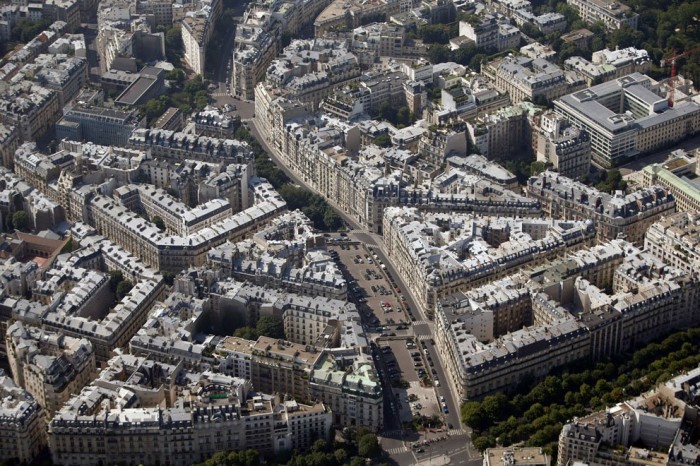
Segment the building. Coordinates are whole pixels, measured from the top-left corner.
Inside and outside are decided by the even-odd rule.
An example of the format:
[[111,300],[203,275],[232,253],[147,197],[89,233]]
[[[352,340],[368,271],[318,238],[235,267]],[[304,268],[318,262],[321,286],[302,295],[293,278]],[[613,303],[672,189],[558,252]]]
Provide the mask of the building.
[[567,3],[577,10],[581,19],[586,22],[591,23],[602,21],[608,30],[614,30],[619,29],[624,25],[636,30],[639,14],[635,13],[627,6],[616,0],[567,0]]
[[132,108],[145,103],[150,99],[158,98],[165,91],[164,70],[159,68],[149,66],[145,67],[141,70],[137,79],[128,85],[125,89],[115,100],[115,104],[119,106],[130,107]]
[[87,84],[88,80],[87,60],[86,58],[58,53],[60,54],[44,54],[37,56],[33,63],[24,66],[19,72],[28,79],[43,87],[57,92],[60,107],[64,107],[77,95],[81,88]]
[[12,125],[0,124],[0,160],[3,167],[10,169],[12,169],[14,165],[14,154],[20,143],[17,128]]
[[551,466],[551,458],[543,452],[541,448],[533,447],[516,447],[514,448],[489,448],[484,453],[483,466]]
[[591,164],[591,153],[590,138],[586,131],[572,126],[564,119],[550,111],[539,116],[539,123],[533,130],[533,136],[537,160],[542,162],[558,173],[574,180],[582,181],[589,175]]
[[2,460],[16,461],[24,463],[30,463],[46,445],[46,438],[45,429],[46,423],[44,411],[30,393],[16,386],[12,379],[0,372],[0,456]]
[[[195,130],[196,134],[206,136],[217,138],[224,138],[228,139],[233,138],[236,126],[235,119],[213,107],[208,107],[203,110],[194,114]],[[173,129],[171,128],[161,128],[164,129]]]
[[609,65],[615,68],[615,78],[620,78],[626,75],[637,72],[643,74],[651,70],[652,64],[651,59],[647,51],[643,49],[638,49],[634,47],[613,50],[605,49],[593,52],[591,60],[593,64],[600,65]]
[[625,241],[616,240],[587,249],[583,249],[529,270],[468,291],[444,296],[436,302],[436,345],[444,356],[446,373],[463,399],[479,399],[496,392],[513,390],[524,377],[543,378],[550,370],[580,359],[600,360],[616,354],[620,354],[679,329],[694,325],[700,318],[697,306],[700,289],[698,282],[690,274],[666,264],[650,253],[641,251]]
[[509,49],[517,48],[520,42],[520,32],[517,27],[512,26],[508,21],[500,21],[495,17],[491,15],[484,15],[472,18],[479,18],[472,21],[460,21],[459,26],[459,35],[473,42],[474,46],[481,50],[489,52],[497,52]]
[[61,464],[90,464],[115,461],[187,465],[204,461],[218,451],[251,449],[269,453],[306,449],[318,438],[327,438],[330,431],[332,414],[323,404],[305,405],[254,392],[249,381],[210,372],[190,372],[182,369],[181,364],[170,365],[128,355],[118,355],[113,358],[98,380],[73,397],[51,421],[48,428],[49,442],[54,462]]
[[165,113],[158,118],[153,126],[155,130],[156,129],[167,130],[177,132],[181,131],[184,125],[183,116],[183,112],[179,109],[174,107],[170,107]]
[[499,159],[505,159],[531,145],[532,137],[532,122],[541,109],[529,102],[523,102],[519,104],[487,113],[466,124],[470,142],[479,152],[490,160]]
[[69,337],[42,330],[37,327],[24,326],[21,322],[16,322],[7,329],[7,353],[10,366],[17,384],[31,393],[37,401],[44,409],[49,417],[53,416],[73,394],[92,381],[96,374],[95,358],[92,345],[88,340]]
[[563,96],[554,102],[555,111],[566,118],[576,127],[589,133],[591,139],[592,161],[598,166],[606,168],[617,166],[631,158],[670,145],[700,131],[700,105],[692,100],[677,101],[673,108],[669,106],[668,101],[656,82],[644,75],[636,73],[627,76],[600,84],[587,89]]
[[[216,346],[222,357],[220,364],[224,373],[231,374],[240,373],[246,380],[250,380],[256,390],[266,393],[274,393],[290,396],[296,400],[307,400],[318,399],[311,395],[309,383],[310,375],[316,363],[321,356],[321,352],[317,348],[262,336],[256,341],[251,341],[229,336]],[[245,368],[241,370],[240,361],[244,361]]]
[[139,119],[137,110],[119,110],[82,104],[78,104],[65,109],[63,117],[56,125],[56,140],[89,141],[100,145],[113,146],[126,146],[134,130],[145,127],[146,118]]
[[700,240],[700,216],[696,210],[689,212],[680,212],[666,216],[650,226],[645,237],[644,245],[647,250],[665,263],[683,270],[688,274],[697,275],[700,265],[700,257],[697,246]]
[[646,165],[642,170],[642,178],[644,186],[658,185],[664,187],[672,193],[676,201],[677,210],[682,212],[695,211],[700,210],[700,188],[695,177],[695,173],[692,173],[692,178],[671,169],[673,160],[671,163]]
[[223,6],[220,0],[198,0],[198,7],[192,11],[187,12],[182,22],[182,37],[184,48],[184,59],[188,66],[197,74],[203,76],[205,72],[205,59],[206,49],[214,29],[215,25],[221,14]]
[[378,375],[371,360],[367,357],[353,357],[340,351],[329,350],[323,353],[316,363],[309,380],[312,399],[319,400],[329,407],[333,413],[335,426],[361,426],[376,432],[381,431],[383,424],[384,408],[384,395]]
[[133,148],[151,152],[152,158],[174,162],[181,162],[187,159],[193,159],[204,162],[222,162],[242,164],[246,164],[252,160],[253,156],[249,146],[245,142],[229,139],[222,139],[204,136],[200,136],[171,130],[137,128],[130,135],[127,146]]
[[[416,208],[392,207],[385,210],[384,224],[385,250],[396,271],[403,279],[418,304],[428,312],[432,312],[439,299],[456,292],[469,290],[506,275],[516,268],[527,264],[533,266],[556,256],[563,250],[572,250],[584,245],[594,237],[595,231],[590,222],[580,221],[574,225],[548,220],[483,217],[475,217],[469,214],[420,213]],[[447,227],[453,234],[444,237],[439,243],[433,238],[432,233]],[[454,244],[464,249],[455,253]]]
[[578,49],[583,50],[587,50],[590,48],[590,44],[591,40],[594,35],[589,29],[581,29],[575,30],[561,36],[561,39],[566,43],[573,43]]
[[641,462],[672,465],[681,465],[697,451],[697,443],[690,427],[697,421],[697,403],[693,388],[699,380],[700,368],[679,375],[644,394],[581,418],[577,418],[565,424],[559,437],[557,466],[579,462],[594,464],[604,463],[616,466],[630,466]]
[[503,58],[489,62],[482,66],[482,73],[492,82],[498,90],[509,94],[513,104],[528,100],[534,103],[550,102],[573,91],[585,87],[582,79],[574,73],[563,71],[557,66],[542,58],[531,59],[523,56],[516,57],[508,56]]
[[595,224],[598,241],[603,242],[622,237],[631,243],[641,245],[648,227],[662,216],[675,212],[676,203],[672,194],[660,186],[654,186],[626,194],[619,192],[613,195],[604,193],[551,171],[547,171],[529,179],[526,189],[528,196],[539,201],[547,217],[573,219],[582,221],[589,220]]
[[23,141],[35,141],[45,135],[59,119],[61,110],[57,92],[37,85],[27,81],[22,81],[9,86],[0,96],[0,121],[6,124],[15,126],[18,130],[19,138]]

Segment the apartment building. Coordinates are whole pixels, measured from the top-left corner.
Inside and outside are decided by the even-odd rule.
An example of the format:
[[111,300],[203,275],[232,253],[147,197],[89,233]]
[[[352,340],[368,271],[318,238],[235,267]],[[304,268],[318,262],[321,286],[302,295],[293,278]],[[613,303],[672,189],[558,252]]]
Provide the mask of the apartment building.
[[[218,109],[214,107],[208,107],[203,110],[194,114],[195,130],[196,134],[204,136],[219,138],[225,138],[229,139],[233,138],[236,126],[234,118],[222,112]],[[181,124],[177,124],[178,128],[174,129],[175,131],[180,130]],[[159,129],[173,129],[164,127]],[[180,120],[182,120],[182,116],[179,116]]]
[[614,30],[619,29],[624,25],[636,30],[637,27],[639,14],[635,13],[627,6],[615,0],[567,0],[568,4],[576,9],[582,20],[589,23],[594,23],[601,20],[608,30]]
[[45,412],[30,393],[20,388],[7,376],[0,371],[0,459],[29,463],[40,453],[47,443],[45,431],[46,427]]
[[237,27],[236,34],[236,47],[234,51],[231,78],[231,87],[233,95],[237,98],[245,100],[253,100],[256,84],[263,82],[267,68],[271,62],[277,55],[278,50],[277,31],[272,24],[263,24],[264,28],[255,24],[246,23]]
[[597,232],[596,237],[600,243],[621,237],[634,244],[641,245],[648,227],[662,216],[675,212],[676,203],[672,194],[660,186],[644,188],[629,194],[617,193],[613,195],[602,193],[595,189],[550,171],[547,171],[529,179],[526,189],[528,196],[539,201],[547,215],[553,218],[565,218],[582,221],[589,220],[594,224]]
[[583,181],[589,175],[591,164],[590,137],[586,131],[572,126],[564,119],[549,110],[538,117],[539,124],[534,125],[533,132],[533,140],[537,160],[544,163],[563,176],[579,181]]
[[47,133],[60,118],[61,108],[59,103],[58,94],[54,91],[37,85],[27,81],[21,81],[9,86],[0,96],[0,119],[3,123],[17,127],[19,136],[22,141],[35,141]]
[[515,57],[509,56],[489,62],[482,66],[482,73],[492,82],[498,90],[509,94],[513,105],[526,100],[536,103],[543,101],[549,102],[584,87],[584,81],[577,74],[563,71],[557,66],[541,58],[532,59],[522,56]]
[[700,129],[700,105],[693,101],[677,102],[673,107],[669,106],[666,97],[661,92],[657,83],[647,76],[636,72],[618,79],[606,82],[593,87],[564,96],[554,102],[555,111],[567,119],[575,126],[588,132],[591,138],[592,160],[598,166],[608,168],[619,165],[629,158],[663,147],[697,133]]
[[48,417],[53,416],[72,395],[91,382],[96,374],[95,357],[91,343],[86,338],[78,339],[43,330],[37,327],[27,326],[18,321],[8,327],[6,336],[7,356],[16,384],[30,392],[34,398],[44,409]]
[[11,170],[14,165],[14,154],[20,143],[18,131],[14,125],[0,124],[0,159],[2,166]]
[[333,0],[316,16],[313,22],[315,37],[321,37],[327,32],[335,28],[343,28],[348,27],[351,29],[361,26],[363,19],[369,17],[375,18],[379,15],[383,14],[388,17],[393,14],[399,12],[400,6],[400,2],[391,2],[384,0],[353,0],[349,1],[337,0]]
[[268,199],[256,202],[254,206],[230,216],[195,233],[187,236],[172,235],[162,232],[154,225],[107,196],[96,195],[86,200],[89,222],[101,234],[113,239],[118,244],[142,259],[147,264],[161,270],[179,271],[185,268],[204,265],[208,250],[227,241],[240,239],[258,228],[261,224],[274,217],[286,209],[286,204],[276,193]]
[[357,58],[349,49],[345,41],[337,41],[321,39],[295,40],[285,48],[281,55],[270,63],[266,73],[266,81],[285,92],[290,100],[297,100],[312,110],[318,109],[321,101],[333,93],[336,88],[358,81],[361,73],[360,66]]
[[124,206],[133,210],[144,210],[150,219],[158,217],[163,221],[166,231],[178,236],[188,236],[223,220],[234,213],[228,200],[214,199],[192,208],[172,196],[162,189],[147,185],[126,185],[115,189],[115,197],[123,202]]
[[483,466],[551,466],[551,460],[550,456],[543,452],[541,448],[535,447],[509,447],[507,448],[489,448],[484,453],[484,457]]
[[[256,89],[256,125],[277,155],[299,178],[372,231],[381,232],[383,227],[383,210],[391,205],[416,205],[425,210],[488,212],[497,208],[505,214],[529,216],[538,215],[538,205],[512,192],[494,187],[479,177],[447,177],[438,181],[433,179],[439,172],[416,163],[416,184],[409,184],[402,174],[406,167],[392,163],[388,157],[385,171],[355,158],[350,150],[359,150],[361,136],[355,127],[331,118],[311,118],[320,115],[307,113],[302,106],[276,95],[272,89],[259,85]],[[382,93],[381,98],[391,98],[389,93]]]
[[479,153],[491,160],[498,159],[506,159],[516,153],[530,146],[532,138],[532,122],[542,110],[528,101],[522,103],[486,113],[466,123],[468,133],[471,144],[478,149]]
[[378,375],[371,360],[367,356],[351,357],[346,352],[333,350],[323,352],[315,364],[309,379],[310,389],[312,399],[321,401],[332,410],[334,424],[340,426],[361,426],[376,432],[381,431],[383,424],[384,395]]
[[499,164],[491,161],[481,155],[476,154],[472,154],[465,157],[451,156],[446,159],[449,165],[465,171],[467,173],[481,177],[500,186],[516,191],[518,188],[518,184],[516,176],[504,168]]
[[[41,297],[43,304],[19,298],[12,303],[12,315],[26,326],[41,324],[45,330],[77,339],[87,339],[92,346],[98,367],[106,362],[115,348],[123,347],[145,322],[148,310],[160,294],[163,286],[162,277],[134,256],[111,242],[93,235],[86,236],[86,247],[54,261],[41,283],[37,283],[37,297]],[[99,271],[103,267],[110,270],[120,270],[135,283],[133,289],[115,306],[109,296],[109,280]],[[76,225],[73,230],[77,236],[83,237],[80,226]],[[53,304],[47,309],[49,303]]]
[[460,21],[459,26],[459,35],[464,37],[473,42],[475,47],[481,50],[493,53],[509,49],[517,48],[520,42],[520,35],[519,30],[504,19],[500,20],[492,15],[483,15],[472,21]]
[[[146,358],[118,354],[113,358],[98,380],[70,400],[49,423],[49,442],[54,462],[62,464],[88,464],[115,461],[186,465],[204,461],[218,451],[251,449],[271,453],[308,448],[315,439],[328,437],[330,431],[332,414],[323,404],[305,405],[259,393],[254,395],[249,381],[210,372],[189,372],[176,365],[154,363]],[[95,417],[101,412],[110,422]]]
[[224,276],[229,276],[252,283],[282,288],[290,292],[340,300],[347,299],[347,286],[340,270],[329,254],[319,247],[319,237],[314,232],[310,221],[302,212],[296,211],[283,214],[271,220],[268,226],[253,234],[251,238],[235,244],[227,243],[212,249],[208,254],[207,265],[213,269],[220,270]]
[[181,31],[184,48],[184,59],[188,66],[197,74],[203,76],[205,72],[205,59],[206,49],[214,29],[215,25],[221,14],[223,7],[220,0],[198,0],[198,7],[195,9],[186,13],[182,23]]
[[217,352],[222,355],[219,364],[225,374],[239,373],[253,384],[256,390],[266,393],[274,393],[290,396],[297,401],[317,399],[313,397],[310,390],[309,381],[312,370],[321,356],[321,350],[314,347],[261,336],[255,341],[244,340],[236,337],[228,337],[217,345]]
[[436,304],[436,343],[445,356],[447,373],[462,398],[478,398],[495,392],[512,390],[525,375],[542,378],[558,365],[585,358],[597,360],[627,351],[679,329],[694,325],[700,318],[697,308],[700,288],[697,281],[681,270],[668,266],[649,253],[643,252],[626,242],[619,240],[574,253],[534,269],[464,293],[443,297]]
[[60,107],[64,107],[77,95],[81,88],[87,84],[88,80],[87,59],[82,57],[66,55],[68,54],[42,54],[36,57],[33,63],[26,65],[19,71],[24,77],[47,89],[53,90],[57,92]]
[[686,373],[680,374],[649,392],[565,424],[559,437],[557,466],[563,465],[577,461],[592,463],[604,462],[616,466],[628,466],[645,462],[672,465],[681,465],[686,463],[689,454],[691,458],[698,447],[690,428],[697,420],[697,402],[692,392],[700,376],[700,369],[695,369]]
[[397,58],[402,57],[423,56],[427,51],[427,46],[420,41],[409,39],[406,37],[404,28],[388,23],[373,23],[353,29],[352,51],[359,59],[362,64],[370,64],[375,62],[376,58],[381,57],[392,57]]
[[163,159],[167,161],[178,162],[188,159],[192,159],[207,162],[247,164],[254,157],[249,147],[245,142],[229,139],[222,139],[167,130],[139,128],[133,131],[129,138],[127,146],[132,148],[150,151],[153,159]]
[[689,274],[695,274],[700,264],[700,256],[697,249],[698,242],[700,238],[700,215],[696,210],[687,212],[680,212],[666,216],[650,226],[646,235],[644,246],[650,253],[658,257],[664,262],[682,270]]
[[[566,224],[552,220],[545,220],[484,217],[478,218],[468,214],[421,213],[415,208],[403,208],[393,207],[385,210],[384,219],[384,231],[386,252],[397,272],[401,276],[419,305],[426,310],[433,310],[438,300],[448,295],[480,286],[491,280],[506,276],[513,268],[527,264],[533,266],[555,257],[564,251],[576,249],[592,239],[595,233],[592,225],[584,221]],[[448,227],[452,234],[434,237],[431,232],[436,232]],[[460,244],[458,252],[453,251],[452,244]],[[446,270],[435,266],[435,264],[445,264]],[[464,248],[464,244],[470,244],[469,253]]]

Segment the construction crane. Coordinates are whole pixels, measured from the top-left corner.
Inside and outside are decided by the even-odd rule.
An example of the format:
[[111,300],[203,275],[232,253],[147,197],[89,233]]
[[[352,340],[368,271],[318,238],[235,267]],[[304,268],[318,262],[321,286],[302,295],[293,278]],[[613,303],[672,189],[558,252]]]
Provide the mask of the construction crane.
[[671,66],[671,73],[669,81],[668,103],[669,107],[673,107],[675,99],[675,91],[677,75],[677,60],[695,52],[700,51],[700,46],[680,53],[675,53],[670,57],[666,59],[661,59],[661,66],[663,67],[670,62]]

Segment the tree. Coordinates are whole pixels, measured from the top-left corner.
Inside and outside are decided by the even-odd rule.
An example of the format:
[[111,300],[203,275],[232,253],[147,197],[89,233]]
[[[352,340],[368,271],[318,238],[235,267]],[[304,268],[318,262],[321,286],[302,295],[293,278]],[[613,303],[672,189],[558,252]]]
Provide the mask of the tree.
[[387,148],[392,146],[392,143],[390,138],[388,134],[381,134],[381,135],[374,138],[373,143],[379,147],[382,148]]
[[483,54],[479,53],[481,54],[476,54],[469,63],[469,67],[473,70],[477,72],[481,70],[481,64],[486,61],[487,57],[487,55]]
[[335,450],[334,455],[335,458],[337,463],[341,465],[345,464],[346,461],[348,456],[347,451],[344,449],[340,448]]
[[546,170],[546,166],[543,162],[539,161],[535,161],[530,164],[530,172],[531,176],[536,176]]
[[12,216],[12,224],[14,228],[23,232],[29,231],[30,222],[28,214],[24,211],[17,211]]
[[235,330],[233,336],[244,339],[251,340],[256,340],[259,336],[254,328],[247,326],[241,327]]
[[107,273],[110,277],[110,288],[112,292],[116,292],[117,288],[117,287],[124,279],[123,273],[119,270],[114,270]]
[[364,435],[359,439],[358,446],[358,455],[368,458],[373,458],[377,456],[381,453],[381,449],[376,434],[369,433]]
[[172,272],[165,270],[164,270],[160,272],[163,277],[164,281],[166,285],[171,286],[174,284],[174,280],[176,276],[176,274]]
[[133,283],[131,281],[125,280],[120,282],[117,286],[116,291],[116,298],[119,302],[120,301],[130,292],[133,287]]
[[432,44],[429,48],[428,53],[428,57],[432,64],[436,64],[446,62],[451,58],[450,48],[445,45],[441,44]]
[[262,336],[266,336],[271,338],[282,339],[284,338],[284,322],[280,319],[270,316],[264,316],[259,319],[256,325],[256,331],[258,335]]
[[474,401],[468,401],[462,405],[461,410],[461,418],[464,423],[471,428],[479,431],[484,421],[484,416],[481,410],[481,403]]
[[621,28],[615,30],[612,34],[609,45],[612,50],[616,47],[625,48],[639,45],[643,41],[644,37],[642,32],[631,28],[624,24]]
[[164,222],[163,219],[158,216],[154,216],[152,219],[152,223],[160,230],[162,231],[165,230],[166,227]]
[[328,231],[337,231],[343,224],[342,220],[339,216],[334,209],[329,206],[325,210],[323,221],[325,226]]

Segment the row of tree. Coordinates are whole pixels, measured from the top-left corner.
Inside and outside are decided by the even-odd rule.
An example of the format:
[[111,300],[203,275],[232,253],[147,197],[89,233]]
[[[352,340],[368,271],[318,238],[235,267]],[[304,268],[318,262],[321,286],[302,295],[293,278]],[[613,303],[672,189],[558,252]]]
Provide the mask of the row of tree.
[[586,415],[642,393],[682,372],[697,367],[700,362],[700,328],[693,328],[670,336],[659,343],[652,343],[634,353],[605,362],[595,364],[583,362],[558,374],[551,375],[533,386],[532,379],[524,379],[516,389],[512,399],[501,393],[485,397],[482,402],[470,401],[461,406],[462,421],[474,430],[473,445],[481,451],[499,444],[505,446],[524,441],[529,446],[543,447],[548,454],[556,456],[556,443],[563,424],[576,417]]
[[243,125],[236,130],[235,137],[240,140],[247,142],[251,147],[255,155],[255,165],[258,176],[265,178],[275,187],[288,204],[289,211],[299,209],[313,222],[315,228],[322,231],[336,231],[342,227],[343,221],[323,197],[316,194],[305,188],[292,184],[288,176],[274,164],[265,151],[256,140]]
[[259,466],[263,464],[274,466],[364,466],[370,461],[377,466],[385,466],[385,463],[379,463],[375,460],[382,452],[376,435],[363,428],[346,428],[343,433],[346,441],[327,441],[321,438],[315,441],[308,452],[302,453],[297,451],[280,453],[276,457],[262,458],[259,452],[255,450],[248,450],[217,453],[198,466]]

